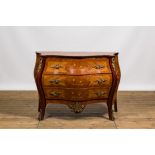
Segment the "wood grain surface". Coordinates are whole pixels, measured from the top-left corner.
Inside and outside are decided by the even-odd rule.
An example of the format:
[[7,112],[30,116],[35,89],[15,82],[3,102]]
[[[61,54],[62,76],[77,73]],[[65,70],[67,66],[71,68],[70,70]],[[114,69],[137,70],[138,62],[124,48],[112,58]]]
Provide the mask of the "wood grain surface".
[[[99,99],[97,100],[102,99],[107,99],[109,94],[110,88],[111,87],[108,87],[104,88],[88,88],[90,89],[85,88],[81,88],[77,89],[73,88],[44,88],[45,95],[46,99],[59,99],[71,101],[84,101]],[[59,104],[59,101],[58,102]]]
[[42,80],[42,85],[45,87],[53,87],[70,88],[83,88],[96,87],[111,86],[112,82],[112,75],[110,74],[94,74],[92,75],[75,76],[69,75],[43,75]]
[[112,121],[108,120],[107,108],[105,104],[103,103],[89,104],[83,112],[84,113],[76,114],[71,112],[66,105],[62,104],[49,104],[47,107],[44,121],[38,121],[37,117],[38,113],[38,96],[36,91],[0,91],[0,128],[50,128],[55,129],[53,128],[60,129],[66,128],[73,129],[82,128],[95,129],[99,128],[102,129],[106,128],[111,129],[117,129],[127,128],[131,129],[135,128],[137,129],[146,128],[150,129],[155,128],[155,92],[118,92],[118,112],[114,114],[116,120]]
[[[94,74],[107,73],[111,73],[111,70],[109,64],[109,59],[104,57],[105,58],[87,58],[83,59],[63,58],[48,57],[46,60],[45,67],[43,74],[60,74],[75,75],[79,75]],[[98,68],[96,67],[100,66],[103,68]]]

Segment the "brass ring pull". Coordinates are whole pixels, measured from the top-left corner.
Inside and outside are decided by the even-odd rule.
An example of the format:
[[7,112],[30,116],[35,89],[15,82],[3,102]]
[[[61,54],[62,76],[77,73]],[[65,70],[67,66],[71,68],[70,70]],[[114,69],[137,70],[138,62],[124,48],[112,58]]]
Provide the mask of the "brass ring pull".
[[51,68],[58,69],[63,67],[59,64],[54,64],[56,65],[51,66]]
[[48,81],[53,84],[59,84],[60,80],[56,79]]
[[107,80],[103,79],[99,79],[95,81],[100,85],[101,85]]
[[50,92],[50,95],[55,96],[55,97],[60,95],[60,92],[59,92],[53,91],[55,92]]
[[101,91],[100,92],[96,92],[96,95],[99,97],[103,96],[105,93],[106,92]]
[[102,65],[96,65],[92,67],[96,69],[101,69],[105,67]]

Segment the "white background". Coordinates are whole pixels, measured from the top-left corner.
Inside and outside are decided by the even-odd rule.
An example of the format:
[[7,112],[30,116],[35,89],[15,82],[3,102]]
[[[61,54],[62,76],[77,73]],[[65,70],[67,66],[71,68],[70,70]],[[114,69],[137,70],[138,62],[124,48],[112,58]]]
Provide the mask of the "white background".
[[[40,25],[49,26],[53,25],[66,26],[78,26],[97,25],[104,26],[102,25],[126,26],[141,25],[146,26],[150,25],[155,26],[155,22],[154,18],[155,12],[154,8],[155,4],[155,0],[119,0],[73,0],[28,0],[24,1],[20,0],[0,0],[0,25],[16,25],[20,26],[25,25],[34,25],[38,26]],[[0,131],[1,137],[0,145],[2,154],[12,155],[25,154],[47,154],[50,152],[57,155],[67,153],[68,155],[77,154],[88,154],[92,155],[97,154],[107,154],[111,155],[115,154],[124,155],[124,153],[128,155],[135,154],[155,154],[154,146],[155,140],[155,134],[154,130],[105,130],[107,129],[101,130],[81,130],[61,130],[50,130],[30,130],[7,130],[5,129]],[[148,56],[153,59],[153,39],[151,42],[152,48],[149,46],[144,53],[150,53],[152,56]],[[0,49],[1,55],[7,52]],[[34,61],[31,53],[30,59]],[[1,69],[5,65],[0,65]],[[0,55],[0,61],[2,58]],[[139,59],[142,59],[141,55]],[[27,62],[29,60],[23,60]],[[123,52],[130,51],[128,50]],[[147,49],[151,48],[151,50]]]
[[155,90],[155,27],[150,27],[146,26],[140,27],[132,26],[128,27],[124,26],[117,26],[109,27],[111,26],[93,27],[85,27],[81,26],[77,27],[64,26],[56,27],[45,27],[24,27],[20,26],[16,27],[7,27],[3,26],[5,27],[0,27],[0,90],[32,90],[36,89],[36,88],[33,76],[33,71],[35,63],[35,51],[55,50],[60,51],[119,51],[119,56],[120,64],[122,75],[119,90]]

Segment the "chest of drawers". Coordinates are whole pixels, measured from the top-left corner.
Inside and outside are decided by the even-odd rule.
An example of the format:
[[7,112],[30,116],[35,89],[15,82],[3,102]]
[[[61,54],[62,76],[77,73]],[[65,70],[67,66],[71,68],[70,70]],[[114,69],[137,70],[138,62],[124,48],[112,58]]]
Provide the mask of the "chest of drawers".
[[76,113],[79,113],[83,111],[87,104],[91,103],[100,102],[106,102],[108,110],[109,118],[110,120],[114,120],[112,108],[114,104],[114,110],[117,111],[117,91],[120,79],[120,69],[118,61],[118,53],[92,52],[36,52],[36,62],[34,72],[35,81],[37,86],[39,97],[39,103],[38,110],[40,114],[38,118],[40,121],[44,119],[45,110],[48,103],[59,103],[65,104],[70,108]]

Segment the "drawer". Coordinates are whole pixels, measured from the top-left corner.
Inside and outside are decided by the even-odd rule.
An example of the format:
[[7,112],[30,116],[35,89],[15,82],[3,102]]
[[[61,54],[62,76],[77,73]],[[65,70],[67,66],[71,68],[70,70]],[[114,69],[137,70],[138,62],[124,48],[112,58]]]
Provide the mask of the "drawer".
[[90,74],[107,73],[111,73],[111,70],[109,64],[109,59],[107,58],[85,58],[81,59],[65,58],[47,58],[45,64],[45,66],[43,74],[64,74],[75,75]]
[[80,76],[64,75],[43,75],[42,80],[42,82],[43,86],[54,87],[60,87],[75,88],[79,88],[92,87],[96,87],[111,86],[112,82],[112,74],[97,74],[95,75],[84,75]]
[[65,100],[78,101],[82,101],[94,99],[104,99],[108,98],[109,93],[110,89],[110,88],[106,87],[108,88],[98,89],[100,88],[90,89],[85,89],[87,88],[80,89],[76,89],[66,88],[62,89],[58,88],[44,88],[45,96],[46,99],[56,99]]

